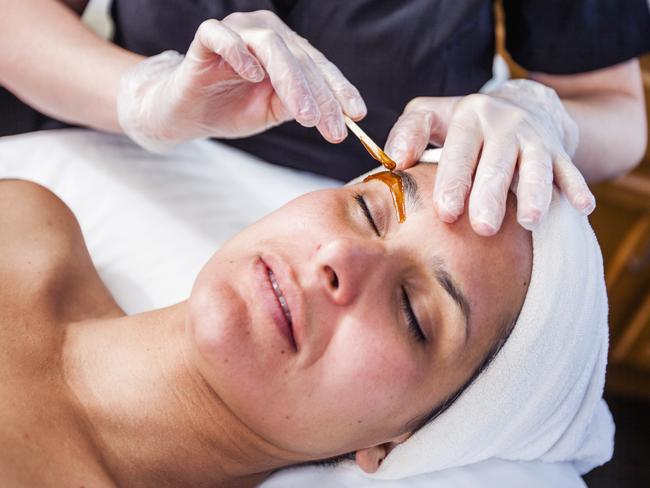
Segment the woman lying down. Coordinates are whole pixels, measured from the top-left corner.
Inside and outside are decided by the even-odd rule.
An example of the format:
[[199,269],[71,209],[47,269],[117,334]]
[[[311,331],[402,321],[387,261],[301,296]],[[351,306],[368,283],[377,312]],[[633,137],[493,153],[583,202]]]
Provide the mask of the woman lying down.
[[607,350],[607,308],[600,251],[588,222],[556,193],[547,219],[532,233],[517,225],[512,195],[502,230],[495,237],[477,237],[466,217],[451,225],[434,218],[431,198],[435,167],[421,164],[402,174],[406,195],[406,221],[399,224],[388,187],[379,180],[305,194],[238,234],[214,254],[197,277],[190,298],[177,305],[132,316],[125,315],[103,285],[91,261],[74,216],[56,196],[36,184],[15,180],[0,181],[0,470],[3,486],[254,486],[282,467],[326,460],[350,459],[372,478],[393,479],[493,459],[572,462],[581,474],[611,458],[614,426],[602,396]]

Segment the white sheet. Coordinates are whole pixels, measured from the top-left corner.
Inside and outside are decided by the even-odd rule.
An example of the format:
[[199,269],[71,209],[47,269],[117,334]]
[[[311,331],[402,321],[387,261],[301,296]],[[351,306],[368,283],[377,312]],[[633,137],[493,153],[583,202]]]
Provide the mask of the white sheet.
[[[199,142],[182,146],[166,157],[149,155],[121,137],[80,130],[60,130],[0,138],[0,178],[18,177],[35,181],[51,189],[68,204],[78,218],[91,255],[100,275],[122,308],[129,314],[171,304],[186,298],[196,275],[203,264],[227,238],[265,214],[301,193],[339,184],[329,179],[270,165],[226,146],[210,142]],[[371,481],[359,475],[357,469],[345,466],[333,471],[325,468],[307,467],[281,471],[262,484],[262,488],[325,487],[377,488],[526,487],[585,487],[584,482],[570,465],[490,460],[477,464],[394,482]]]

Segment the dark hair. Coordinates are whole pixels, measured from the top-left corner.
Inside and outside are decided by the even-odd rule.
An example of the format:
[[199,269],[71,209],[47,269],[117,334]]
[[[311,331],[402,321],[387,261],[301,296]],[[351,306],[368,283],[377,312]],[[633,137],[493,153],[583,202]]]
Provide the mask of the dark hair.
[[[434,420],[452,405],[462,394],[480,375],[490,364],[506,342],[514,328],[520,312],[520,309],[515,315],[514,320],[511,315],[506,319],[502,321],[503,333],[499,336],[482,361],[469,378],[461,387],[426,414],[411,421],[407,426],[406,430],[415,433],[423,427]],[[306,466],[313,465],[327,467],[333,467],[346,460],[355,460],[355,452],[350,452],[344,454],[325,459],[301,463],[294,466]]]

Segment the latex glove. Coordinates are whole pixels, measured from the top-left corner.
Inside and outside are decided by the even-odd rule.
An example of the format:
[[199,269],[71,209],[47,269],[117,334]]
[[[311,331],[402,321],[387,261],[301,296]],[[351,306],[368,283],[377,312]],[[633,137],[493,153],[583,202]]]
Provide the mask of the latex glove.
[[389,134],[385,150],[402,168],[413,166],[429,143],[440,145],[444,144],[433,194],[435,211],[443,221],[452,223],[464,212],[466,200],[469,194],[469,215],[472,227],[479,235],[494,235],[501,226],[506,208],[507,193],[511,185],[517,196],[517,219],[522,226],[530,230],[536,227],[548,211],[554,182],[577,210],[585,214],[591,213],[595,207],[595,200],[580,172],[571,161],[578,144],[578,127],[566,111],[555,91],[539,83],[528,80],[510,80],[490,93],[456,97],[415,98],[410,102]]
[[150,150],[159,152],[186,140],[208,137],[234,138],[252,135],[293,118],[305,127],[316,126],[325,139],[334,143],[342,141],[347,135],[343,112],[358,120],[366,115],[366,107],[358,91],[326,57],[290,29],[271,11],[232,13],[221,21],[210,19],[200,25],[185,57],[171,50],[142,61],[122,76],[117,102],[119,122],[125,133],[142,146]]

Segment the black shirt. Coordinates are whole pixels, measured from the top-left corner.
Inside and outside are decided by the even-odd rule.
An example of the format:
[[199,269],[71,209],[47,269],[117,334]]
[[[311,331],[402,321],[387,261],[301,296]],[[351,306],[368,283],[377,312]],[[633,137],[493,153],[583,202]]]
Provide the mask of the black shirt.
[[[440,96],[463,95],[475,92],[491,77],[494,52],[493,0],[124,0],[114,0],[112,12],[116,27],[114,42],[132,51],[149,56],[170,49],[185,53],[201,21],[210,18],[220,19],[235,11],[273,10],[294,30],[307,39],[330,59],[360,91],[368,107],[368,116],[359,124],[381,146],[407,102],[417,96]],[[646,0],[504,0],[507,48],[515,60],[527,69],[546,73],[567,74],[598,69],[635,57],[650,50],[650,12]],[[293,121],[253,137],[223,141],[271,162],[295,168],[304,169],[347,180],[375,165],[353,136],[338,145],[328,144],[314,128],[304,128]]]

